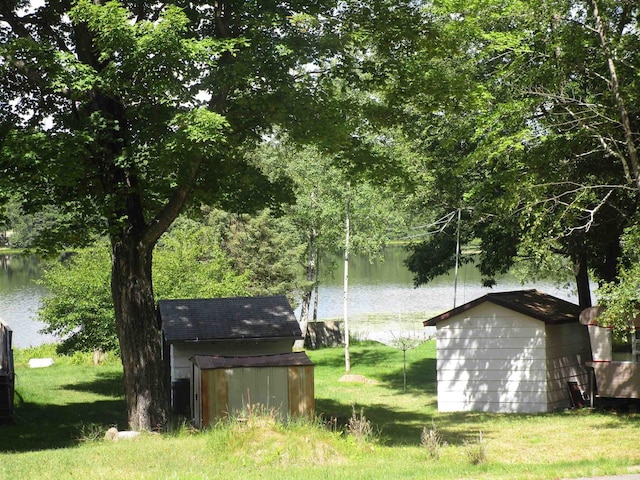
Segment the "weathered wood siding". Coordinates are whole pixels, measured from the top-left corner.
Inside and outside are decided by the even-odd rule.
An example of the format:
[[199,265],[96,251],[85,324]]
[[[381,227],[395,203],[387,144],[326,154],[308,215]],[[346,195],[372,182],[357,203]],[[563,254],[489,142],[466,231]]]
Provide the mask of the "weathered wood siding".
[[314,414],[315,408],[314,383],[314,366],[292,366],[288,368],[288,394],[289,414],[293,416],[305,416],[309,417]]
[[640,399],[640,364],[633,362],[591,362],[587,365],[594,369],[595,378],[597,387],[597,394],[601,397]]
[[437,355],[438,407],[440,411],[541,412],[547,411],[547,383],[545,347],[546,343],[544,323],[502,307],[484,302],[458,316],[437,323]]
[[263,367],[259,368],[235,368],[225,370],[228,384],[228,413],[234,416],[242,412],[246,413],[249,407],[259,405],[267,409],[275,409],[281,412],[288,412],[288,399],[287,392],[288,388],[287,367]]
[[195,416],[195,422],[199,427],[213,425],[217,420],[226,416],[228,412],[228,385],[227,376],[225,370],[219,369],[209,370],[200,371],[193,377],[198,377],[200,388],[197,389],[195,400],[197,405],[194,406]]
[[194,419],[196,426],[200,428],[211,425],[228,415],[235,416],[246,414],[250,406],[260,405],[269,410],[276,410],[283,418],[289,415],[298,416],[311,416],[315,410],[314,391],[314,366],[275,366],[271,367],[247,368],[248,367],[210,369],[202,370],[195,366],[193,375],[194,383]]

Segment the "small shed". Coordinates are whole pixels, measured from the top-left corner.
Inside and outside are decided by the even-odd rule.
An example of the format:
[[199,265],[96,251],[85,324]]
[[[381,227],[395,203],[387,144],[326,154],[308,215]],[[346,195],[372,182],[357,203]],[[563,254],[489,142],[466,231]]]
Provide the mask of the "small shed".
[[158,312],[163,338],[163,352],[168,381],[171,386],[170,401],[175,411],[179,413],[188,413],[189,403],[189,379],[192,372],[191,358],[198,355],[208,355],[236,357],[290,353],[296,340],[302,339],[302,333],[290,304],[285,296],[272,296],[166,300],[158,301]]
[[15,379],[12,344],[12,330],[0,320],[0,422],[8,422],[13,420],[14,412],[14,395]]
[[591,359],[587,329],[579,323],[580,307],[574,304],[536,290],[522,290],[507,292],[491,293],[425,321],[424,326],[436,326],[437,352],[437,386],[439,411],[472,411],[529,413],[546,412],[571,406],[570,386],[585,391],[588,387],[588,377],[584,362]]
[[216,356],[196,356],[191,359],[193,371],[192,378],[192,408],[195,426],[199,428],[211,425],[228,415],[240,415],[247,412],[250,406],[260,405],[269,410],[276,409],[282,417],[293,416],[312,416],[314,409],[314,365],[303,351],[293,353],[258,356],[228,357]]

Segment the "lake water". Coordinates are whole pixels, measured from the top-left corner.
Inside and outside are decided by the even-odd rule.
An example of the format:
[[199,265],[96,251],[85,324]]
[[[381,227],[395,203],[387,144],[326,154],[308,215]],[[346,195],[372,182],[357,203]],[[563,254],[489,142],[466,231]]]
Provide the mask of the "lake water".
[[[448,310],[463,304],[492,292],[526,289],[536,289],[577,304],[577,293],[569,289],[561,288],[549,281],[522,284],[511,274],[498,279],[497,285],[492,288],[482,287],[479,271],[471,264],[462,265],[458,272],[457,288],[454,288],[455,278],[453,271],[435,279],[427,285],[414,288],[412,274],[403,263],[407,253],[404,249],[397,247],[387,249],[384,262],[370,262],[365,258],[356,256],[349,260],[349,274],[348,311],[350,322],[350,330],[353,336],[389,343],[400,337],[426,338],[434,334],[435,329],[425,329],[422,325],[423,321]],[[338,257],[334,257],[335,272],[321,274],[321,286],[319,290],[318,319],[343,318],[343,265]]]
[[[348,306],[351,333],[357,337],[388,342],[400,337],[426,338],[433,333],[423,328],[422,321],[454,307],[454,274],[441,276],[426,286],[414,288],[412,276],[403,263],[406,254],[402,248],[388,248],[385,255],[385,261],[371,263],[364,257],[352,256],[349,267],[349,289]],[[55,337],[39,333],[45,325],[37,320],[37,311],[46,293],[45,289],[34,282],[42,275],[37,262],[34,258],[15,256],[0,256],[0,318],[12,328],[14,347],[21,348],[57,341]],[[577,295],[570,290],[559,288],[548,281],[522,285],[513,277],[507,276],[499,280],[497,286],[492,289],[481,287],[479,273],[470,265],[463,265],[459,271],[455,303],[460,305],[491,292],[534,288],[573,302],[577,302]],[[318,319],[338,319],[343,317],[343,264],[337,255],[330,260],[336,267],[332,273],[328,267],[322,267],[319,294]]]
[[37,261],[30,257],[0,255],[0,319],[10,326],[13,331],[13,347],[22,348],[39,345],[43,343],[50,343],[56,340],[54,336],[43,334],[39,332],[46,325],[37,320],[37,311],[46,293],[45,288],[35,283],[41,277],[41,271]]

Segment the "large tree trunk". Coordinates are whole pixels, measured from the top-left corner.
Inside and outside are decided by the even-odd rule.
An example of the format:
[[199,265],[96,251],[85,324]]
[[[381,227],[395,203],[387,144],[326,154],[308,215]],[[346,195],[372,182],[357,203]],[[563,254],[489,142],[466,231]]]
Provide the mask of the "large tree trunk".
[[579,305],[580,307],[587,308],[592,306],[591,290],[590,286],[586,255],[583,255],[574,265],[574,271],[578,295]]
[[151,270],[153,245],[147,245],[135,238],[123,236],[112,238],[112,277],[111,284],[123,369],[129,427],[135,430],[158,430],[164,428],[167,421],[168,401],[162,357],[161,337],[156,319]]

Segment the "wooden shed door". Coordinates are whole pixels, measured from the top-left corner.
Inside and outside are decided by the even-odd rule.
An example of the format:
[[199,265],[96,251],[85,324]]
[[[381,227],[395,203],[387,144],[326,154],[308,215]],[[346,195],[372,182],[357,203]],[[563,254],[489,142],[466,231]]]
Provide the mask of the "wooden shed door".
[[288,384],[287,367],[265,367],[263,368],[236,368],[226,370],[228,382],[229,412],[233,415],[246,410],[246,406],[260,404],[268,409],[277,408],[286,416],[288,409]]

